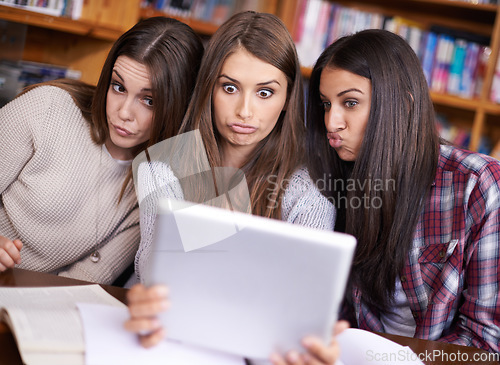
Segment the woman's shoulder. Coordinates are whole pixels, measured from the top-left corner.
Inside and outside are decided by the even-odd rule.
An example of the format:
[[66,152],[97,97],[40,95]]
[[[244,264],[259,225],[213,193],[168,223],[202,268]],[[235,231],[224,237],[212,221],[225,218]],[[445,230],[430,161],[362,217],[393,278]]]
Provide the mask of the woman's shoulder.
[[36,86],[21,94],[0,109],[0,118],[7,128],[21,129],[25,131],[29,130],[31,134],[36,135],[46,136],[55,131],[59,132],[67,126],[74,125],[74,123],[67,123],[71,119],[77,121],[77,125],[84,125],[81,112],[74,102],[70,94],[66,91],[56,86],[42,85]]
[[141,160],[142,154],[134,159],[132,167],[137,198],[140,204],[147,196],[165,196],[177,198],[182,198],[182,189],[178,178],[177,178],[169,164],[161,161],[152,161],[150,162]]
[[66,112],[70,115],[79,110],[69,92],[59,87],[50,85],[41,85],[32,88],[16,97],[11,103],[13,108],[17,110],[22,109],[29,109],[31,114],[38,114],[53,111],[60,115]]
[[284,195],[285,199],[293,199],[305,195],[309,195],[317,197],[321,196],[321,194],[317,187],[311,178],[308,170],[305,166],[301,166],[290,175],[286,182],[286,187]]
[[324,196],[312,180],[306,167],[299,167],[290,177],[281,203],[282,213],[282,219],[289,222],[320,229],[332,230],[334,225],[336,213],[335,208],[332,203]]
[[437,167],[446,171],[455,171],[470,175],[470,174],[477,175],[481,175],[488,171],[500,178],[500,161],[490,156],[449,145],[442,145],[440,151],[440,159]]
[[21,98],[32,99],[54,100],[54,102],[61,101],[61,97],[65,103],[69,99],[67,98],[71,99],[71,96],[69,92],[58,86],[41,84],[42,85],[35,85],[27,91],[20,94],[17,98]]
[[301,166],[292,173],[289,179],[289,186],[292,188],[306,189],[310,187],[314,184],[311,178],[308,170],[306,166]]

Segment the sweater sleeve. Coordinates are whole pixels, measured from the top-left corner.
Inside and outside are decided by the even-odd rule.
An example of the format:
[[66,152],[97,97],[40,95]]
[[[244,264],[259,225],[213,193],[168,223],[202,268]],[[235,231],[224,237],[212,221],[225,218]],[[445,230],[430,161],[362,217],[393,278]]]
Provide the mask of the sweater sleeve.
[[150,265],[150,258],[152,250],[152,243],[159,200],[162,198],[171,198],[181,200],[184,198],[181,186],[179,181],[167,164],[155,161],[150,163],[144,162],[139,165],[137,171],[137,176],[135,176],[137,196],[140,203],[140,222],[141,238],[139,247],[135,259],[135,271],[138,279],[142,282],[146,282]]
[[294,173],[291,177],[282,200],[282,219],[291,223],[324,230],[333,230],[336,216],[336,210],[332,203],[324,196],[320,192],[311,179],[306,168],[301,168]]
[[0,134],[0,195],[6,190],[12,182],[16,180],[23,168],[33,155],[37,142],[34,133],[33,126],[37,124],[42,125],[51,107],[54,96],[58,89],[54,87],[43,86],[45,87],[38,87],[29,92],[18,97],[0,109],[0,118],[2,130]]

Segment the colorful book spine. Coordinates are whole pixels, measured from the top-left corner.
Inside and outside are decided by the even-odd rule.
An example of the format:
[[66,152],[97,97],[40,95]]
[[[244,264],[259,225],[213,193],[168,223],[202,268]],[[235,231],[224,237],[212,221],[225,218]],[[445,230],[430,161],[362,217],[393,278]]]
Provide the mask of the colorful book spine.
[[498,57],[497,60],[495,70],[495,75],[494,73],[491,89],[490,95],[490,99],[491,101],[496,103],[500,103],[500,57]]
[[440,34],[437,39],[436,54],[435,63],[432,72],[431,86],[431,90],[438,93],[442,93],[446,91],[446,87],[447,83],[449,68],[453,54],[454,42],[453,38],[448,35],[444,34]]
[[467,43],[466,41],[458,38],[455,42],[454,53],[452,59],[452,63],[450,68],[447,86],[447,93],[455,95],[459,95],[461,91],[461,80],[465,63]]
[[487,46],[480,46],[479,51],[478,59],[476,67],[475,76],[475,88],[474,92],[473,97],[480,97],[482,90],[483,85],[486,72],[487,65],[491,54],[491,48]]
[[466,52],[463,71],[461,81],[460,96],[464,98],[472,98],[474,94],[476,79],[476,74],[478,58],[480,47],[477,43],[472,42],[468,42]]
[[321,8],[322,2],[321,0],[309,0],[307,3],[307,7],[304,16],[304,22],[303,31],[299,41],[296,45],[299,58],[300,61],[303,66],[310,67],[313,65],[316,60],[315,56],[313,53],[314,47],[314,43],[317,20],[319,16]]
[[437,42],[437,35],[433,32],[427,32],[425,39],[426,39],[425,45],[425,49],[422,64],[423,71],[429,87],[430,87],[432,81],[432,77],[434,66]]

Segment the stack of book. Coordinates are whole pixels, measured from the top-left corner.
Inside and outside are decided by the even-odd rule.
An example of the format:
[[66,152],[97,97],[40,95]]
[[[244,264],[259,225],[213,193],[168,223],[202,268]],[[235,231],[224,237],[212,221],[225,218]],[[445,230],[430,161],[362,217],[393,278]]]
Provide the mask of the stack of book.
[[80,79],[81,75],[80,71],[75,70],[65,67],[48,64],[24,61],[14,62],[5,60],[0,62],[0,107],[4,105],[15,97],[24,87],[41,82],[62,78]]
[[0,0],[0,5],[10,6],[23,8],[23,9],[40,13],[53,16],[65,16],[76,20],[80,18],[82,11],[84,0]]
[[[464,149],[468,149],[469,147],[471,132],[470,128],[463,127],[450,123],[445,116],[441,114],[436,115],[437,128],[439,133],[442,138],[450,142],[456,146]],[[487,136],[483,135],[480,140],[479,145],[477,151],[480,153],[487,154],[487,155],[492,153],[492,146],[491,141]]]

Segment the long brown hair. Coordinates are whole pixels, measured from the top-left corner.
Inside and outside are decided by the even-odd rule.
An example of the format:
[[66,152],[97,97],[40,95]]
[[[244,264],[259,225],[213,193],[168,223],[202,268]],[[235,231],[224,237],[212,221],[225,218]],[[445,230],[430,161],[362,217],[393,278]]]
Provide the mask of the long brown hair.
[[280,202],[289,177],[301,165],[305,148],[303,142],[305,137],[303,86],[295,45],[287,29],[280,19],[272,14],[248,11],[235,14],[220,27],[211,38],[201,64],[196,87],[182,126],[181,132],[199,129],[211,168],[221,166],[221,152],[219,148],[220,136],[215,125],[213,111],[212,97],[215,84],[226,58],[241,47],[256,57],[276,67],[285,74],[288,85],[286,107],[282,112],[274,129],[258,146],[242,168],[249,185],[252,214],[281,219],[281,206]]
[[[382,309],[387,307],[394,291],[396,279],[404,267],[420,214],[435,177],[439,152],[439,139],[435,124],[435,116],[426,81],[417,57],[405,40],[395,34],[382,30],[365,30],[350,36],[343,37],[328,47],[319,58],[312,72],[310,81],[307,107],[308,139],[308,166],[312,177],[316,182],[328,180],[331,184],[324,184],[323,194],[334,200],[339,210],[339,221],[335,228],[354,235],[358,241],[352,271],[352,282],[362,290],[364,300]],[[323,109],[319,92],[321,72],[327,67],[339,68],[370,79],[372,91],[370,115],[359,154],[353,164],[341,160],[334,149],[328,145]],[[357,204],[364,201],[369,202],[367,206]],[[379,189],[374,188],[374,183],[380,183]]]

